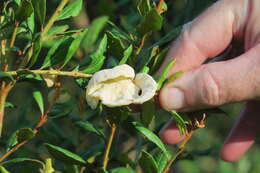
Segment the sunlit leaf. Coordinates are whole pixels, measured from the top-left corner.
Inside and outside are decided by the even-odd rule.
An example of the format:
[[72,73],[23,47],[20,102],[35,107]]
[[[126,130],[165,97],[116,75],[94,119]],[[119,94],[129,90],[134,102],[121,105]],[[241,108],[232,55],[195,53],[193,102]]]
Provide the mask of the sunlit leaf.
[[123,52],[123,56],[124,55],[122,59],[120,60],[119,65],[125,64],[127,61],[131,56],[133,50],[133,46],[131,45]]
[[34,90],[33,93],[33,97],[35,100],[39,108],[42,115],[44,114],[44,104],[42,95],[40,91],[38,90]]
[[157,81],[157,90],[160,90],[163,85],[167,79],[167,76],[170,70],[173,66],[176,61],[176,59],[173,59],[171,60],[167,63],[165,65],[162,71],[160,76],[159,77]]
[[90,55],[91,61],[91,63],[86,67],[84,67],[83,72],[86,73],[93,73],[101,69],[101,68],[104,63],[105,58],[104,54],[106,50],[107,44],[107,37],[105,34],[104,36],[100,42],[99,46],[96,51],[92,54]]
[[78,16],[82,8],[83,2],[82,0],[76,0],[74,1],[63,9],[58,19],[59,20],[67,19],[68,18]]

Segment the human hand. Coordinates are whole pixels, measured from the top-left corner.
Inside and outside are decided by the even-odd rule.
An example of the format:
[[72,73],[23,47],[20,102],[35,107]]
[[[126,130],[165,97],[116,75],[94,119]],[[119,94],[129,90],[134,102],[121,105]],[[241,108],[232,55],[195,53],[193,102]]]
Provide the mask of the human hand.
[[[166,110],[189,111],[204,108],[222,105],[223,104],[241,101],[248,101],[245,108],[237,122],[232,129],[221,150],[221,158],[227,161],[235,161],[247,151],[253,143],[256,135],[260,130],[259,122],[260,124],[260,101],[256,100],[260,98],[260,5],[260,0],[220,0],[208,9],[201,15],[192,22],[185,25],[183,33],[180,36],[173,44],[166,62],[173,58],[177,59],[175,66],[170,72],[169,75],[181,70],[186,72],[178,79],[165,85],[160,92],[159,97],[161,106]],[[205,60],[218,55],[228,47],[232,40],[240,40],[244,45],[244,53],[230,60],[205,64],[202,64]],[[160,133],[161,138],[168,144],[178,143],[183,139],[174,123],[169,123]]]

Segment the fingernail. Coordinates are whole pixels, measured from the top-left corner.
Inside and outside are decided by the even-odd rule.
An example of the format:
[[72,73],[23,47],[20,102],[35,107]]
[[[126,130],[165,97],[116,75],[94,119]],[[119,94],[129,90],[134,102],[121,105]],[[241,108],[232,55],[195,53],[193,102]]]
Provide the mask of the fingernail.
[[168,97],[167,95],[168,99],[167,98],[168,102],[169,103],[167,103],[169,107],[167,108],[174,109],[181,109],[185,107],[186,105],[185,101],[185,97],[183,91],[177,88],[168,88]]

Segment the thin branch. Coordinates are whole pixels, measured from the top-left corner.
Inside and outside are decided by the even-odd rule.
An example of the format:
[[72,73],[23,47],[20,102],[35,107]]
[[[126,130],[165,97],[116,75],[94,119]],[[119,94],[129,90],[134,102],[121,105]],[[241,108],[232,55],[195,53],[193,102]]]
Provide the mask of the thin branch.
[[[39,132],[39,128],[43,126],[48,120],[48,115],[50,111],[54,105],[54,103],[52,104],[50,104],[49,108],[47,110],[44,114],[40,116],[40,120],[39,121],[36,125],[33,130],[33,132],[35,135]],[[0,163],[13,153],[19,149],[21,147],[27,143],[30,139],[23,141],[17,144],[2,156],[0,158]],[[60,93],[56,93],[57,96]],[[54,100],[56,100],[58,96],[54,98],[56,99]]]
[[108,164],[109,159],[109,155],[111,148],[114,136],[115,136],[116,126],[115,122],[114,124],[113,122],[111,125],[111,130],[110,135],[108,139],[104,155],[103,160],[103,168],[106,169]]
[[[92,76],[92,74],[87,74],[79,72],[62,71],[55,70],[28,70],[28,72],[31,72],[35,74],[44,75],[50,75],[65,76],[77,77],[88,78]],[[10,75],[14,76],[18,75],[17,71],[7,71],[6,73],[10,74]]]
[[185,146],[192,136],[194,132],[195,131],[190,131],[192,132],[189,132],[184,140],[179,147],[179,149],[177,153],[169,160],[166,167],[164,168],[163,173],[168,173],[170,170],[173,164],[173,163],[178,157],[185,149]]
[[12,84],[7,84],[3,81],[4,82],[0,83],[1,84],[0,95],[0,138],[2,134],[3,123],[4,119],[5,105],[6,99],[9,93],[13,86]]
[[10,43],[10,44],[11,49],[14,45],[16,38],[17,32],[19,25],[19,21],[18,23],[16,20],[15,25],[12,35]]
[[62,0],[57,8],[51,17],[46,25],[43,29],[42,31],[42,35],[45,35],[47,33],[54,23],[58,18],[60,14],[62,11],[62,10],[69,1],[70,0]]
[[146,34],[142,36],[140,44],[137,49],[136,51],[136,55],[138,55],[141,51],[144,45],[147,35],[148,34]]

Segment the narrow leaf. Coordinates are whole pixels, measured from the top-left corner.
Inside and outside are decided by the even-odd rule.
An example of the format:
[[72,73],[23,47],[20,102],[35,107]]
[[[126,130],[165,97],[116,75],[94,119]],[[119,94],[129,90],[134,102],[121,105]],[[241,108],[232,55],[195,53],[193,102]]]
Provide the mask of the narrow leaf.
[[158,173],[158,168],[157,164],[154,159],[152,155],[147,152],[143,150],[141,156],[141,158],[139,160],[139,164],[143,171],[143,172],[147,173],[145,172],[150,173]]
[[103,138],[105,138],[105,134],[100,130],[95,127],[90,123],[86,121],[85,122],[81,121],[79,121],[75,123],[77,126],[87,131],[94,133]]
[[133,122],[134,127],[141,133],[150,141],[156,145],[168,156],[169,156],[169,154],[165,146],[159,137],[150,130],[142,126],[136,122]]
[[0,72],[0,80],[5,80],[14,81],[14,78],[9,74],[5,72]]
[[75,17],[78,16],[82,8],[83,2],[82,0],[76,0],[74,1],[63,9],[58,19],[59,20],[63,20],[71,17]]
[[185,134],[186,128],[187,130],[187,126],[186,123],[187,125],[186,121],[175,111],[174,110],[170,111],[170,112],[175,120],[179,129],[179,130],[181,134]]
[[86,68],[84,68],[83,72],[86,73],[93,73],[99,70],[100,70],[104,63],[105,58],[104,54],[106,50],[107,44],[107,37],[105,34],[104,36],[99,45],[99,46],[95,52],[91,55],[90,54],[91,62]]
[[16,158],[14,159],[10,159],[12,160],[5,161],[0,164],[5,165],[10,165],[12,164],[13,166],[19,164],[17,163],[26,162],[32,162],[41,166],[41,168],[44,168],[45,167],[44,163],[39,160],[34,159],[30,158]]
[[142,105],[141,119],[143,124],[144,124],[145,127],[149,127],[150,123],[151,123],[155,116],[155,103],[153,101],[150,101],[146,102],[143,104]]
[[0,166],[0,173],[10,173],[7,169],[2,166]]
[[56,159],[68,164],[82,165],[83,167],[86,163],[86,161],[78,155],[69,151],[58,146],[57,146],[50,144],[45,143],[44,146],[45,144],[45,146],[48,150],[51,155]]
[[140,15],[145,16],[151,9],[151,5],[150,0],[139,0],[139,2],[137,8],[140,14]]
[[123,58],[120,60],[119,65],[121,65],[127,63],[127,61],[131,55],[133,50],[133,46],[131,45],[124,51],[123,55],[124,54]]
[[88,30],[86,34],[83,42],[84,44],[84,48],[85,50],[89,50],[90,47],[94,44],[97,39],[99,34],[104,27],[105,25],[108,21],[108,17],[107,16],[103,16],[98,18],[97,18],[93,21],[92,22],[88,28]]
[[32,1],[34,8],[35,11],[37,15],[39,21],[42,26],[43,26],[44,22],[45,22],[46,12],[46,0],[32,0]]
[[173,59],[171,60],[167,63],[166,64],[164,67],[162,72],[157,81],[157,90],[160,90],[164,83],[167,79],[167,75],[170,70],[176,61],[176,59]]
[[42,115],[44,114],[44,104],[42,95],[40,91],[36,90],[34,90],[33,93],[33,97],[35,100],[40,110]]

